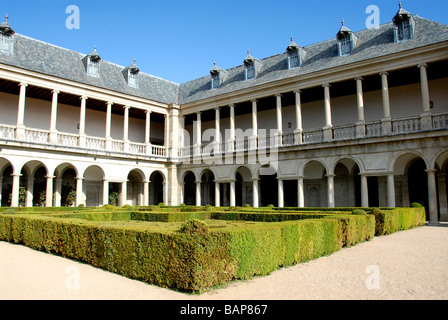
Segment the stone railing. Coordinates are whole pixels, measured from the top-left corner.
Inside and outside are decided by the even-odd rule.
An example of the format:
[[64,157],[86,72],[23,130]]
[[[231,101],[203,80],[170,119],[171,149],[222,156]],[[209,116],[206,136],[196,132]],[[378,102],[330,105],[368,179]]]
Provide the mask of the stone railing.
[[[393,135],[416,133],[423,131],[420,117],[408,117],[410,118],[393,119],[389,122],[391,127],[388,134],[383,129],[383,125],[382,121],[374,121],[361,124],[361,130],[355,125],[351,125],[339,126],[331,128],[331,140],[325,142],[351,140],[355,139],[380,137],[386,135]],[[284,133],[281,139],[282,147],[315,144],[324,142],[324,128],[304,130],[300,133]],[[249,137],[241,140],[236,140],[233,145],[233,151],[239,152],[253,150],[255,145],[255,149],[262,149],[278,147],[278,137],[266,135],[268,136],[259,136],[253,143]],[[213,148],[213,144],[204,145],[195,148],[191,146],[179,149],[179,158],[185,158],[191,157],[194,155],[208,155],[212,153],[222,153],[229,152],[231,146],[227,143],[223,143],[219,152]],[[432,130],[448,129],[448,114],[437,114],[432,116]],[[296,143],[301,140],[296,137],[301,134],[302,143]],[[358,136],[358,130],[362,135]]]
[[56,133],[52,136],[49,130],[45,130],[29,128],[24,128],[19,138],[16,126],[0,124],[0,140],[6,140],[44,145],[47,148],[55,148],[76,149],[78,152],[84,148],[87,152],[94,150],[100,152],[112,152],[160,157],[167,157],[167,148],[163,146],[159,146],[141,143],[129,142],[127,145],[124,141],[116,140],[112,140],[108,144],[107,139],[103,138],[87,136],[81,139],[80,135],[60,132]]

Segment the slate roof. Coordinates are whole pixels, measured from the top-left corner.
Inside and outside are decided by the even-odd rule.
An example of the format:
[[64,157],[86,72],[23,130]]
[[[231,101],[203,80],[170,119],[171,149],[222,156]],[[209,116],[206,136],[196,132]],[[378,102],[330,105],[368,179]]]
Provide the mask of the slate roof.
[[16,33],[14,55],[0,53],[0,63],[17,67],[77,82],[83,84],[90,85],[167,104],[176,103],[180,105],[268,83],[274,81],[295,77],[339,66],[383,56],[433,44],[448,41],[448,26],[415,16],[415,38],[398,43],[394,43],[393,22],[382,25],[377,29],[368,29],[354,33],[358,39],[356,47],[351,55],[338,57],[337,38],[302,47],[305,53],[300,67],[288,71],[287,51],[261,60],[261,69],[257,71],[257,78],[245,82],[244,75],[244,64],[224,71],[227,75],[219,89],[211,90],[211,75],[180,84],[166,80],[141,72],[139,74],[139,89],[133,88],[128,85],[123,74],[125,67],[101,60],[100,65],[100,78],[95,78],[87,75],[85,67],[82,61],[86,55],[33,39]]
[[179,104],[184,104],[268,83],[274,81],[295,77],[339,66],[388,55],[438,43],[448,41],[448,26],[415,16],[415,38],[394,44],[393,22],[382,25],[377,29],[368,29],[354,33],[358,39],[354,52],[350,55],[339,57],[336,38],[301,48],[306,52],[301,67],[289,70],[286,52],[270,57],[261,60],[263,65],[256,78],[248,81],[244,81],[244,64],[227,70],[229,74],[226,81],[222,83],[220,88],[210,91],[210,75],[180,85]]
[[[74,81],[78,83],[89,85],[111,90],[117,92],[168,104],[176,103],[178,94],[179,84],[166,80],[141,72],[139,74],[139,89],[133,88],[128,85],[122,71],[126,68],[103,60],[100,61],[100,77],[97,78],[87,75],[83,60],[87,55],[59,47],[37,40],[15,33],[15,40],[14,55],[0,53],[0,63],[65,79]],[[96,50],[90,54],[96,54]]]

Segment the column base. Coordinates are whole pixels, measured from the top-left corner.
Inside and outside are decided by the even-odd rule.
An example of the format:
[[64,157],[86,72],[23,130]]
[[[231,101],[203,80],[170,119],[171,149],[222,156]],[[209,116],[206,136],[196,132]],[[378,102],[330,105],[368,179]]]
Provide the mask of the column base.
[[388,135],[392,134],[392,123],[391,118],[385,118],[381,120],[382,126],[382,135]]
[[365,121],[360,121],[356,123],[356,138],[364,138],[366,136],[366,132]]
[[333,127],[331,126],[325,126],[323,129],[323,141],[325,142],[332,141],[333,139]]
[[421,115],[421,129],[424,130],[430,130],[433,128],[432,117],[432,113],[430,112],[426,112]]
[[303,131],[302,129],[298,129],[294,131],[294,141],[296,145],[301,145],[303,143],[303,139],[302,135]]

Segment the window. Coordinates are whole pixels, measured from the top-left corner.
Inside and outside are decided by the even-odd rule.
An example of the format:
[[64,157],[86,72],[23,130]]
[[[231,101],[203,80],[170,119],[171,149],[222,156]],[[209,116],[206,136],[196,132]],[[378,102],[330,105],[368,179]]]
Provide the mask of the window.
[[212,90],[220,88],[220,77],[219,73],[217,73],[212,75]]
[[297,51],[293,51],[289,53],[289,69],[297,68],[301,66],[300,65],[299,52]]
[[0,37],[0,51],[4,53],[11,54],[13,53],[14,45],[14,36],[12,35],[1,34]]
[[411,21],[407,20],[402,22],[398,25],[398,40],[400,41],[405,40],[409,40],[411,37],[411,31],[410,22]]
[[94,61],[90,59],[88,61],[87,70],[87,74],[93,77],[99,77],[99,61]]
[[351,37],[346,37],[341,40],[340,41],[340,54],[341,56],[348,55],[352,53],[352,42]]
[[128,78],[128,84],[129,86],[134,88],[138,88],[138,73],[136,73],[129,71]]
[[254,63],[250,63],[252,64],[246,64],[245,75],[245,79],[247,80],[254,79],[255,77],[255,67]]

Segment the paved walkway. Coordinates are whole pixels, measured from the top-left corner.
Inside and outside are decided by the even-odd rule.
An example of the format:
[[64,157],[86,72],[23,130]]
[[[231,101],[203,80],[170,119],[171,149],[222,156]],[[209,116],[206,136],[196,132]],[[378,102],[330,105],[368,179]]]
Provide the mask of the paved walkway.
[[0,242],[0,299],[5,300],[145,300],[302,300],[310,299],[317,300],[364,300],[427,299],[448,300],[448,224],[437,227],[422,227],[412,230],[374,239],[350,248],[346,248],[330,256],[292,267],[279,270],[269,276],[256,278],[245,282],[237,282],[202,295],[188,295],[139,282],[70,260],[40,252],[21,246]]

